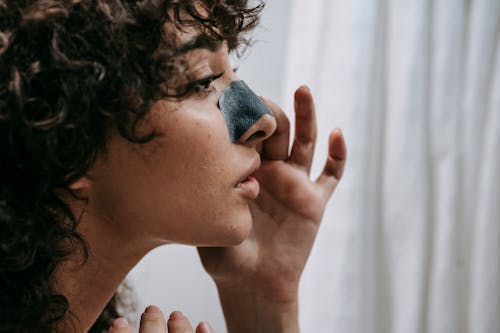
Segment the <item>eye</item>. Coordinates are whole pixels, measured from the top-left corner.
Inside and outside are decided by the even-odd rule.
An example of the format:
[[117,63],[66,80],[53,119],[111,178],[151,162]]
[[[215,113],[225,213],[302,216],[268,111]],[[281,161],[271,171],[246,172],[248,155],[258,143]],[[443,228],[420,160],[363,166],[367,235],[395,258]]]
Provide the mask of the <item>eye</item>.
[[205,78],[196,81],[192,84],[194,89],[199,92],[204,91],[202,92],[206,92],[210,91],[210,87],[212,82],[218,79],[224,75],[224,71],[222,73],[214,75],[211,75]]

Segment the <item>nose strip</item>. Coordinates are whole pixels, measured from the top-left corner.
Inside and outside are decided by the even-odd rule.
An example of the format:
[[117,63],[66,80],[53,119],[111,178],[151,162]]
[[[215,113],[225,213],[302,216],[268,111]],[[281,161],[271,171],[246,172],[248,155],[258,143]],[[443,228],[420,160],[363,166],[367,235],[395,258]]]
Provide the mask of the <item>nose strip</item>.
[[233,81],[229,86],[222,94],[219,100],[219,107],[225,119],[231,141],[234,143],[253,125],[264,115],[267,114],[273,116],[272,112],[268,107],[243,81],[239,80],[240,81]]

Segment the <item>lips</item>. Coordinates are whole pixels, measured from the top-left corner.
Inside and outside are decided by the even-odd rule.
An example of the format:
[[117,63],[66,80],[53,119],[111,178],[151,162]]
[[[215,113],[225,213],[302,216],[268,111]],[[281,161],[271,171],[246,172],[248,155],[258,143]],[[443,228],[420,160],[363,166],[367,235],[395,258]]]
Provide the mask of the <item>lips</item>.
[[237,183],[234,187],[240,191],[242,195],[252,200],[256,199],[258,195],[260,190],[260,186],[258,182],[255,178],[251,176],[260,166],[260,160],[258,157],[252,164],[251,166],[244,175]]
[[260,191],[260,186],[258,182],[255,178],[250,176],[244,181],[237,184],[236,188],[240,191],[243,196],[249,199],[254,200],[257,198]]

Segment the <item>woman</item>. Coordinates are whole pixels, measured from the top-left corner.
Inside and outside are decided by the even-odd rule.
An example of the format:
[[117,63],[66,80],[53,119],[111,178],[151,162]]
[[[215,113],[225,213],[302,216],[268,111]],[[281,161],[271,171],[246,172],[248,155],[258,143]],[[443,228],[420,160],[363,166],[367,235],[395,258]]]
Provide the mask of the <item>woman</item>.
[[[248,8],[245,0],[153,0],[149,1],[101,0],[0,0],[0,255],[0,332],[71,332],[102,331],[116,316],[113,295],[125,276],[144,255],[157,246],[176,242],[197,246],[204,267],[216,283],[229,332],[298,332],[297,296],[298,282],[316,235],[326,202],[341,178],[347,153],[341,131],[331,132],[327,162],[318,180],[310,181],[309,175],[316,137],[316,119],[311,93],[303,86],[295,94],[296,129],[292,149],[289,153],[289,122],[276,104],[256,97],[231,69],[228,54],[247,42],[242,35],[256,26],[261,6]],[[166,322],[159,308],[150,305],[142,316],[141,333],[162,332],[192,332],[189,320],[175,311]],[[122,317],[113,321],[109,332],[132,332]],[[204,324],[198,325],[197,332],[207,331]]]

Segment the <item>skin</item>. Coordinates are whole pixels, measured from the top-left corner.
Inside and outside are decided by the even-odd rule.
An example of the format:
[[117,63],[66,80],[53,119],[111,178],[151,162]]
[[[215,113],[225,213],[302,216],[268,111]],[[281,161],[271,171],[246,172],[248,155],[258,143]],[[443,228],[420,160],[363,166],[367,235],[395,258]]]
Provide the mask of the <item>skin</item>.
[[[295,93],[296,131],[291,154],[284,158],[288,145],[289,123],[274,103],[266,101],[278,116],[278,130],[265,142],[263,155],[269,154],[256,176],[264,186],[260,196],[250,204],[254,218],[254,227],[250,235],[239,246],[214,248],[199,248],[200,256],[205,267],[217,285],[229,332],[298,332],[297,290],[300,278],[318,230],[325,205],[342,176],[346,158],[346,147],[340,130],[332,131],[329,140],[329,153],[323,172],[316,181],[308,181],[316,136],[316,122],[312,97],[307,87],[302,87]],[[167,326],[169,333],[213,333],[213,329],[206,323],[200,323],[194,330],[188,319],[177,311],[171,314],[167,322],[157,307],[151,306],[142,315],[140,333],[164,332]],[[113,323],[110,333],[133,333],[132,329],[122,317]]]
[[[172,333],[215,333],[209,323],[205,322],[200,322],[194,330],[187,318],[179,311],[172,312],[167,321],[159,308],[155,306],[148,306],[141,316],[139,333],[162,333],[167,332]],[[133,333],[133,330],[128,322],[125,318],[119,318],[113,322],[109,330],[109,333]]]
[[[300,87],[295,94],[296,130],[292,148],[289,153],[289,121],[277,105],[264,99],[276,117],[265,116],[249,129],[237,143],[231,143],[224,120],[217,105],[218,95],[231,81],[238,79],[231,69],[226,46],[215,51],[195,50],[186,55],[193,76],[200,77],[225,72],[222,77],[213,82],[210,90],[190,97],[182,102],[162,101],[154,105],[148,117],[138,128],[146,133],[153,130],[160,135],[152,141],[142,145],[133,144],[112,132],[108,144],[108,154],[99,158],[87,176],[74,183],[72,188],[88,200],[88,204],[65,197],[77,216],[81,215],[79,231],[87,242],[90,250],[89,260],[82,266],[77,256],[61,265],[55,275],[56,286],[69,300],[73,320],[63,324],[64,331],[87,331],[125,276],[142,257],[157,246],[170,243],[183,243],[197,246],[204,267],[216,283],[229,332],[298,332],[297,290],[301,275],[315,239],[326,204],[342,176],[346,158],[346,147],[341,130],[332,131],[329,138],[329,150],[323,173],[315,180],[310,180],[309,175],[317,135],[315,111],[311,93],[307,87]],[[187,318],[176,313],[166,321],[158,307],[149,307],[142,316],[140,333],[169,332],[194,332]],[[260,164],[260,168],[251,174],[259,181],[261,191],[256,200],[249,199],[241,188],[234,186]],[[114,322],[110,332],[131,332],[130,327],[119,327],[121,319]],[[195,332],[208,332],[201,323]]]

